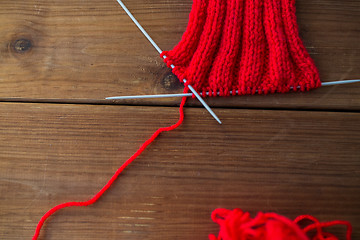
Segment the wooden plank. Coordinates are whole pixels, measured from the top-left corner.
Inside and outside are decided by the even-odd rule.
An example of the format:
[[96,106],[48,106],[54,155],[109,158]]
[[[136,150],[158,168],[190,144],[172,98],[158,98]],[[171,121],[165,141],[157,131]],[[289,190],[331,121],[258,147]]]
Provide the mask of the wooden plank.
[[[25,2],[17,0],[0,1],[0,87],[0,101],[34,101],[81,102],[93,103],[101,102],[106,96],[167,93],[181,92],[181,85],[161,61],[156,52],[139,32],[115,1],[84,1],[76,0],[48,1],[30,0]],[[360,78],[360,33],[358,29],[360,22],[360,2],[355,0],[298,0],[298,19],[302,38],[319,68],[323,81]],[[285,108],[360,110],[360,84],[345,86],[329,87],[302,94],[290,94],[261,97],[238,97],[223,99],[218,98],[209,100],[212,106],[226,107]],[[125,2],[139,20],[163,49],[171,49],[180,39],[186,27],[188,14],[191,8],[191,0],[177,1],[134,0]],[[162,105],[173,105],[178,103],[178,99],[148,100],[141,104]],[[140,104],[138,101],[127,102],[125,104]]]
[[[211,210],[219,207],[232,208],[240,207],[254,214],[259,211],[274,211],[292,218],[303,213],[316,215],[322,221],[341,219],[352,221],[354,228],[353,239],[360,239],[360,163],[359,159],[360,114],[338,112],[241,110],[223,109],[218,111],[225,125],[220,126],[208,116],[204,110],[195,108],[186,108],[186,120],[180,128],[172,132],[162,134],[122,175],[106,195],[96,205],[85,208],[74,208],[61,211],[47,222],[41,239],[207,239],[207,234],[217,232],[217,227],[210,219]],[[140,145],[156,128],[174,123],[178,117],[177,108],[41,104],[27,104],[1,103],[0,108],[2,115],[0,122],[0,239],[30,239],[38,220],[51,207],[64,201],[88,199],[103,186],[113,173]],[[335,228],[330,231],[343,235],[343,228]]]

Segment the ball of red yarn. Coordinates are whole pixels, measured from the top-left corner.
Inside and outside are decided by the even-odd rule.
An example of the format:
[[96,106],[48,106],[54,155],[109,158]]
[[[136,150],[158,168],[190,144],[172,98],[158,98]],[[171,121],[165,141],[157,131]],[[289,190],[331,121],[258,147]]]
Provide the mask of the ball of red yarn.
[[[220,225],[220,231],[218,237],[214,235],[209,236],[209,240],[311,240],[339,240],[336,236],[330,233],[323,231],[323,228],[336,225],[343,225],[347,226],[346,240],[351,240],[351,236],[352,228],[350,223],[346,221],[340,221],[338,220],[324,223],[320,223],[317,219],[309,215],[304,215],[300,216],[293,221],[283,216],[273,213],[259,213],[255,218],[251,218],[250,214],[239,209],[230,210],[224,209],[216,209],[212,214],[212,220]],[[298,224],[299,222],[307,219],[313,223],[302,229]],[[307,233],[312,230],[316,230],[316,234],[311,238],[307,237]]]

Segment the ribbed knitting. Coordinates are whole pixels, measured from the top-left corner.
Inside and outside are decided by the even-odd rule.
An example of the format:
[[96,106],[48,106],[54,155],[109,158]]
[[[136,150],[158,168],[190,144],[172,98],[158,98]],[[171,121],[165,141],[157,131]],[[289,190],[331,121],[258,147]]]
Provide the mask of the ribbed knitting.
[[168,66],[174,65],[173,73],[181,80],[187,79],[187,84],[191,85],[199,92],[208,92],[211,97],[217,93],[221,96],[229,96],[231,90],[233,95],[260,94],[294,91],[304,91],[319,87],[321,84],[318,71],[306,50],[299,36],[295,12],[295,0],[194,0],[187,28],[181,40],[173,50],[161,52],[161,57],[166,56],[165,61]]

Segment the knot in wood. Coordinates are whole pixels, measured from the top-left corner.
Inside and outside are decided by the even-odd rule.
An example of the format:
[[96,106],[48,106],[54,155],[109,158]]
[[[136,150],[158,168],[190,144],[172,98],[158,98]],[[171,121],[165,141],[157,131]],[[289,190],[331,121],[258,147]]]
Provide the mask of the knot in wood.
[[18,53],[25,53],[29,51],[32,47],[32,42],[28,39],[27,39],[21,38],[23,39],[18,39],[14,41],[13,46],[14,51]]
[[177,90],[182,88],[182,85],[178,79],[173,73],[168,73],[170,74],[165,75],[163,79],[161,80],[161,84],[164,89],[169,90]]

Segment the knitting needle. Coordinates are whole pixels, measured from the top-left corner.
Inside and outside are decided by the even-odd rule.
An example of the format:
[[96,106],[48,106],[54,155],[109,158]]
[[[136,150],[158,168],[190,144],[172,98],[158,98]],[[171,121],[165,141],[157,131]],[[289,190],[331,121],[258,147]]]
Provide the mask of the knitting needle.
[[360,82],[360,79],[357,79],[353,80],[344,80],[340,81],[324,82],[323,81],[322,86],[327,86],[340,85],[345,84],[356,83]]
[[[192,93],[186,93],[182,94],[169,94],[149,95],[144,95],[126,96],[122,96],[108,97],[105,99],[110,100],[119,100],[134,99],[138,99],[157,98],[165,98],[184,97],[191,97],[192,95]],[[360,78],[359,80],[348,80],[338,81],[326,82],[322,83],[322,86],[330,86],[344,84],[355,83],[360,82]],[[234,91],[230,91],[230,95],[232,95]],[[206,92],[206,95],[209,95],[209,92]],[[221,92],[217,92],[217,95],[221,94],[219,93]],[[238,91],[236,91],[236,94],[238,94]]]
[[[158,52],[160,54],[163,52],[150,36],[140,24],[132,14],[123,3],[121,0],[117,0],[117,1],[123,9],[135,24],[148,40]],[[195,90],[191,85],[187,85],[190,90],[196,97],[207,110],[218,122],[219,124],[223,124],[217,116],[206,103],[201,97]],[[183,82],[185,83],[188,81],[185,79],[183,79]],[[175,66],[171,64],[171,68],[175,68]],[[166,57],[167,56],[163,56],[164,60]]]

